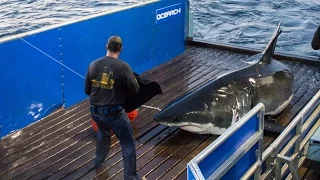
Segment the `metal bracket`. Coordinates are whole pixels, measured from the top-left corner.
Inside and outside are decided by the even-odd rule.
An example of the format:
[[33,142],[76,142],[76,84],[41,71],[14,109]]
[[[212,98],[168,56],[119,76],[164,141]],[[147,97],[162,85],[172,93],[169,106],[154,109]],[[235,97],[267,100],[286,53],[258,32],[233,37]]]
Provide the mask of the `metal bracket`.
[[296,158],[286,157],[288,156],[283,156],[279,154],[277,155],[276,164],[276,175],[275,179],[277,180],[281,180],[281,163],[285,163],[288,164],[290,171],[290,172],[292,175],[293,180],[298,180],[300,179],[298,173],[298,163]]
[[265,178],[263,179],[268,180],[273,180],[275,176],[275,161],[276,157],[275,157],[276,155],[271,154],[266,160],[266,172],[268,173],[265,173]]
[[261,179],[262,166],[262,162],[259,162],[259,165],[257,169],[254,174],[254,180],[258,180]]

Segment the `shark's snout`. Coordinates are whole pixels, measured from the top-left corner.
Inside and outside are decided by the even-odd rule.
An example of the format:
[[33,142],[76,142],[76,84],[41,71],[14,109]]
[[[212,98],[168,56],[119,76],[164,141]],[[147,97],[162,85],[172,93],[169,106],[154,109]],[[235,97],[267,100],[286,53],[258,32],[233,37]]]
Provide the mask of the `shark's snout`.
[[178,122],[180,118],[179,117],[178,115],[171,112],[170,113],[170,109],[165,109],[161,111],[154,115],[153,119],[157,122],[163,124],[173,123]]

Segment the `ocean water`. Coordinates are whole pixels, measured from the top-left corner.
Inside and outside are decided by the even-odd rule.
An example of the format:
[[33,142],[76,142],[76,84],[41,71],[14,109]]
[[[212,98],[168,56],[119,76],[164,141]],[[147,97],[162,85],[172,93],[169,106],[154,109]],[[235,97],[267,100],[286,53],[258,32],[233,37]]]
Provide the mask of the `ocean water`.
[[194,37],[211,41],[235,44],[243,46],[264,49],[271,37],[279,22],[281,21],[282,34],[279,36],[276,51],[286,52],[285,53],[309,56],[316,58],[320,58],[320,51],[313,50],[311,46],[311,41],[316,30],[320,25],[320,0],[280,0],[278,1],[270,0],[190,0],[192,11],[194,15]]
[[[320,51],[316,51],[311,48],[311,40],[316,29],[320,24],[320,0],[281,0],[277,1],[271,0],[190,0],[191,9],[194,15],[194,37],[214,42],[218,42],[235,44],[247,47],[251,47],[263,49],[267,44],[271,36],[279,21],[282,21],[282,29],[283,31],[278,40],[276,51],[300,55],[310,56],[316,58],[320,57]],[[65,22],[105,11],[127,6],[149,0],[110,0],[106,1],[98,0],[91,0],[81,1],[71,0],[67,1],[57,0],[0,0],[0,38],[3,37],[20,33],[59,23]]]
[[84,0],[86,1],[70,0],[67,1],[63,0],[0,0],[0,38],[6,36],[17,34],[41,28],[42,27],[58,24],[72,20],[82,18],[82,17],[99,13],[112,10],[117,8],[129,6],[140,2],[144,2],[149,0],[106,0],[108,1],[100,0]]

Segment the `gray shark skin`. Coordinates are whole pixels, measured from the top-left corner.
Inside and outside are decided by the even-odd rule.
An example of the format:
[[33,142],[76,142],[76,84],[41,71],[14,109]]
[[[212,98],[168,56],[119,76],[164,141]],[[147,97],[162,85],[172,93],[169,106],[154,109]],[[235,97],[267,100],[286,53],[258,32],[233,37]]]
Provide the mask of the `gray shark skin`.
[[262,53],[252,56],[253,63],[244,68],[233,70],[219,76],[198,89],[181,96],[169,104],[154,116],[154,120],[161,124],[169,126],[177,126],[184,130],[199,134],[211,134],[220,135],[247,113],[257,104],[261,102],[265,105],[265,109],[266,115],[275,115],[283,111],[291,102],[293,95],[293,74],[290,68],[278,61],[272,59],[278,36],[281,34],[280,23],[279,24],[266,48]]

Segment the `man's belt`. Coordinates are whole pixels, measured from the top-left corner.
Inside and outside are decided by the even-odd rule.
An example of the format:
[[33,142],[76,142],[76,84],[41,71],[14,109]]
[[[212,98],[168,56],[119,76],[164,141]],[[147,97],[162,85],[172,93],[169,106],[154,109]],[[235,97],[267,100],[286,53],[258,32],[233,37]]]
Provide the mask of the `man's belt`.
[[106,116],[109,115],[117,115],[121,112],[122,108],[123,107],[119,105],[104,107],[106,106],[101,107],[103,106],[96,106],[90,105],[90,109],[91,113],[95,114],[106,115]]

